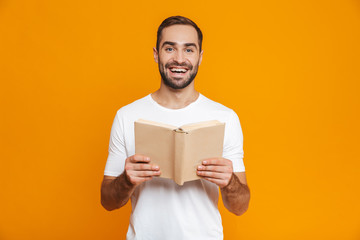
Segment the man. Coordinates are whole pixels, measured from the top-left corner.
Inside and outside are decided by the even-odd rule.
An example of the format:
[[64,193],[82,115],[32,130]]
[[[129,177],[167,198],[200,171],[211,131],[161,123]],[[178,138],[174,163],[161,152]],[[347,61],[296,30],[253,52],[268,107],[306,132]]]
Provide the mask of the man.
[[[112,210],[122,207],[131,199],[132,211],[127,235],[127,239],[197,239],[223,239],[223,232],[220,215],[217,206],[220,187],[224,204],[227,209],[237,215],[243,214],[248,208],[250,193],[246,181],[245,170],[243,162],[242,137],[242,132],[239,120],[235,112],[228,108],[207,98],[194,89],[194,80],[203,56],[201,31],[195,23],[189,19],[180,16],[176,16],[165,19],[158,29],[156,46],[153,50],[155,60],[158,64],[161,77],[161,86],[157,91],[120,109],[117,113],[112,127],[108,158],[101,190],[101,202],[105,209]],[[218,120],[225,123],[225,132],[223,154],[223,158],[205,159],[201,165],[197,167],[197,173],[202,179],[186,182],[181,186],[177,185],[173,180],[161,178],[161,169],[152,163],[149,157],[135,153],[134,140],[134,122],[140,118],[164,123],[179,126],[189,123],[212,120]]]

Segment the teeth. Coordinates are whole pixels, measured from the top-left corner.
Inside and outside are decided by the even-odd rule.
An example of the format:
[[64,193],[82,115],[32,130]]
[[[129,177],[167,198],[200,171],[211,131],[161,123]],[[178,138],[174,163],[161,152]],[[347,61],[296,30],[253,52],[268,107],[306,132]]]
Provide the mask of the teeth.
[[182,73],[184,73],[188,70],[185,69],[173,68],[169,69],[173,72]]

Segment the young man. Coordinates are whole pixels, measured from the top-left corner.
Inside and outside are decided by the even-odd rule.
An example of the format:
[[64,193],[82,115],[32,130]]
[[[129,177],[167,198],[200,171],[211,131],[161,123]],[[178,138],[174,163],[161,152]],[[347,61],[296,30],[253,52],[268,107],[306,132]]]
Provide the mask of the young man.
[[[236,113],[230,109],[205,97],[195,90],[193,81],[196,75],[202,59],[202,33],[196,24],[189,19],[180,16],[176,16],[165,19],[158,29],[156,46],[153,50],[155,60],[158,64],[161,77],[161,86],[157,91],[122,108],[118,111],[112,126],[108,158],[101,190],[101,202],[105,209],[112,210],[122,207],[131,199],[132,211],[127,235],[127,239],[207,239],[223,239],[223,232],[221,218],[217,206],[220,188],[224,204],[227,209],[237,215],[243,214],[248,208],[250,193],[246,181],[242,146],[243,142],[241,126]],[[178,185],[170,179],[158,178],[161,174],[159,166],[153,165],[149,157],[135,154],[134,137],[134,122],[140,118],[178,126],[190,123],[212,120],[218,120],[225,123],[225,132],[223,152],[223,158],[206,159],[196,170],[201,179],[184,183],[183,187]]]

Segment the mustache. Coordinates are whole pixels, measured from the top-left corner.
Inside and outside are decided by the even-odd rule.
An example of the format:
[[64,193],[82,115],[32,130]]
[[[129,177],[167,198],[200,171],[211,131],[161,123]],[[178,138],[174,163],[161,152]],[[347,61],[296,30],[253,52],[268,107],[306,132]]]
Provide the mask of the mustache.
[[192,65],[185,62],[183,63],[179,63],[172,61],[174,62],[170,62],[165,64],[165,68],[178,67],[185,67],[189,69],[190,70],[194,69],[193,68],[193,66]]

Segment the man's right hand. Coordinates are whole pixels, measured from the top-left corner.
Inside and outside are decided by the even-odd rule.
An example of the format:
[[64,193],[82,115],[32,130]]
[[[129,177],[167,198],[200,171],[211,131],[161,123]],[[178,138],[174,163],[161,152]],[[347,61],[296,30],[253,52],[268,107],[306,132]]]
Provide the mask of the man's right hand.
[[125,205],[128,201],[136,187],[143,182],[150,180],[155,176],[159,176],[161,173],[159,167],[150,163],[150,158],[146,156],[138,154],[128,157],[125,162],[125,169],[123,173],[117,177],[109,176],[104,176],[101,188],[101,203],[104,207],[106,209],[110,211],[121,207]]
[[125,169],[124,173],[126,178],[132,185],[137,186],[143,182],[150,180],[155,176],[160,176],[161,172],[160,171],[159,166],[151,164],[150,163],[150,158],[144,155],[139,154],[135,154],[127,158],[125,162]]

